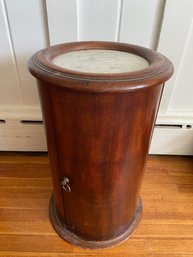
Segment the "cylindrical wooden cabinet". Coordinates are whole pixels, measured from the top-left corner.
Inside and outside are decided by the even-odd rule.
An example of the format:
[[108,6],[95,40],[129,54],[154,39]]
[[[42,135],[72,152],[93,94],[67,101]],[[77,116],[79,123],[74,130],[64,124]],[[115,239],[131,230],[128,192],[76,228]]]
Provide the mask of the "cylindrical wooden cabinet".
[[141,218],[142,206],[139,194],[151,137],[156,116],[164,84],[171,76],[173,71],[173,66],[167,58],[151,50],[141,47],[122,43],[108,42],[73,42],[49,47],[36,53],[29,61],[29,70],[37,79],[38,87],[46,131],[48,148],[54,191],[50,201],[50,218],[55,229],[61,237],[75,245],[88,248],[103,248],[115,245],[127,239],[135,229]]

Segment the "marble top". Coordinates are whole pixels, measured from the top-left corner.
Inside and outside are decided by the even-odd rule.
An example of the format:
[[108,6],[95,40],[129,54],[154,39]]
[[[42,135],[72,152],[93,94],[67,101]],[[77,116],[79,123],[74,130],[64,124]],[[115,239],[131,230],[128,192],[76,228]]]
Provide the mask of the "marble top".
[[109,50],[92,49],[90,50],[81,50],[64,53],[55,57],[52,61],[54,64],[63,68],[75,71],[90,73],[101,73],[105,74],[112,73],[122,73],[136,71],[149,67],[149,62],[144,58],[140,56],[133,54],[121,51]]

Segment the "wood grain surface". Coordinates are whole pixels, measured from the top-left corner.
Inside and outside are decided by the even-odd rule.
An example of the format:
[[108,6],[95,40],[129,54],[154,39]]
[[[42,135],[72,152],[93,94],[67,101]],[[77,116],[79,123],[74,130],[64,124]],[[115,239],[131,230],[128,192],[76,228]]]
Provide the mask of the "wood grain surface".
[[[75,245],[91,249],[99,249],[113,246],[127,239],[134,231],[141,218],[142,206],[139,193],[142,182],[148,149],[165,81],[169,79],[173,72],[173,65],[166,57],[150,49],[124,43],[91,41],[65,43],[49,47],[38,52],[32,56],[29,62],[29,71],[37,80],[38,89],[46,132],[54,192],[50,202],[50,217],[53,225],[61,237]],[[76,67],[80,66],[79,55],[83,49],[87,54],[94,51],[98,60],[105,65],[99,54],[101,50],[106,53],[110,50],[109,57],[105,59],[113,68],[112,53],[126,56],[131,54],[137,58],[143,58],[148,65],[139,69],[112,72],[111,68],[108,73],[95,71],[98,66],[90,71],[84,68],[84,72]],[[54,61],[64,55],[73,55],[75,68],[61,65]],[[90,65],[95,61],[89,56]]]
[[102,250],[91,251],[75,247],[67,243],[58,236],[52,227],[49,219],[48,208],[49,200],[52,190],[51,180],[48,162],[48,158],[46,154],[14,153],[2,153],[0,155],[0,256],[10,257],[31,256],[48,256],[57,257],[62,256],[89,257],[93,256],[114,257],[188,257],[193,256],[193,157],[149,156],[146,169],[143,186],[141,192],[143,203],[143,214],[141,222],[137,229],[131,238],[122,244],[113,248]]

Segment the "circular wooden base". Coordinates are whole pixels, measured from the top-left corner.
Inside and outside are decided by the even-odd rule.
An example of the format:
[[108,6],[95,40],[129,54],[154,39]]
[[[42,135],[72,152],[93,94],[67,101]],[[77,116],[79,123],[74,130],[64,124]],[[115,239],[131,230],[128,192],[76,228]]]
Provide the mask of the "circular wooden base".
[[53,226],[56,231],[63,239],[76,246],[89,249],[100,249],[112,247],[117,245],[128,239],[134,231],[140,221],[142,213],[142,203],[140,197],[135,212],[133,221],[127,229],[121,234],[117,237],[109,240],[101,241],[88,241],[84,239],[83,239],[76,235],[70,232],[63,226],[58,217],[55,204],[54,195],[52,194],[50,201],[49,214],[50,212],[50,218]]

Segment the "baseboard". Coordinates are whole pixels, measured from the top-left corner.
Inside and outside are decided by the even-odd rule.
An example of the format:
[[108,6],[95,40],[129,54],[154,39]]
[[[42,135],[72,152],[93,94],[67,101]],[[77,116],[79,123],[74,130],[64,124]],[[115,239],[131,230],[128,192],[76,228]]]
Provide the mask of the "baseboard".
[[[47,151],[46,141],[45,136],[44,129],[42,121],[41,112],[39,108],[22,108],[21,109],[15,108],[1,108],[0,115],[0,151]],[[193,114],[188,114],[190,115],[179,113],[181,114],[174,114],[159,116],[157,120],[152,139],[152,141],[149,153],[152,154],[159,154],[182,155],[193,155]]]
[[193,155],[193,130],[191,129],[186,128],[166,127],[161,128],[155,127],[152,139],[151,146],[149,152],[150,154],[181,155]]
[[193,113],[170,113],[166,115],[158,116],[156,124],[153,135],[150,149],[149,154],[157,154],[180,155],[193,155]]
[[39,107],[10,107],[0,106],[0,150],[3,151],[47,151],[46,141],[42,119],[41,111]]

